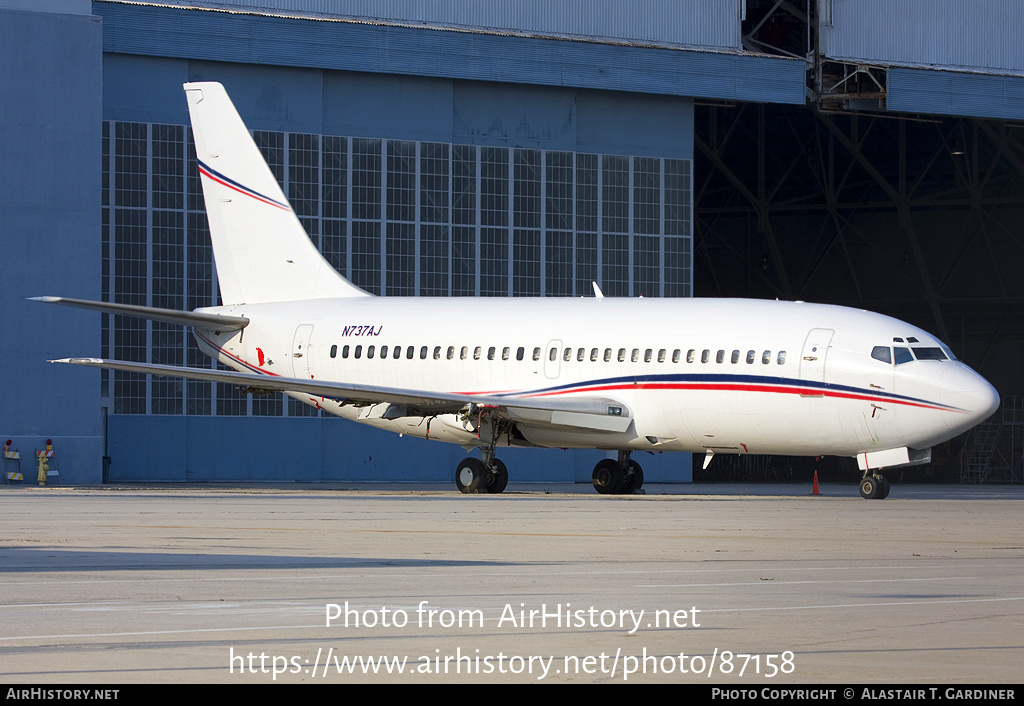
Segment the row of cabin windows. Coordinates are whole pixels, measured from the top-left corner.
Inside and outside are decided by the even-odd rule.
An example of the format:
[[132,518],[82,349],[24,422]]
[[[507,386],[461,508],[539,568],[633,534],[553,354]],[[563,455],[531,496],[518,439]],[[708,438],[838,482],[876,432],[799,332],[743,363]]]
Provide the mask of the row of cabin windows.
[[[588,359],[592,362],[626,361],[637,362],[641,361],[641,349],[611,348],[591,348],[576,348],[566,347],[562,353],[562,360],[583,362]],[[413,359],[417,357],[416,346],[382,346],[368,345],[364,349],[366,358],[395,359]],[[748,364],[754,364],[759,358],[762,365],[769,365],[774,360],[777,365],[783,365],[786,360],[786,351],[779,351],[776,356],[768,349],[759,354],[754,350],[747,350],[745,357],[739,349],[732,351],[729,359],[732,364],[738,364],[742,358]],[[665,363],[669,358],[667,349],[645,349],[642,353],[642,361]],[[480,346],[475,346],[470,354],[470,347],[462,346],[458,351],[458,359],[463,360],[481,360],[484,356],[484,349]],[[364,357],[363,345],[343,345],[340,351],[342,359]],[[711,349],[705,349],[699,353],[700,363],[710,363],[712,356]],[[487,347],[486,360],[496,360],[499,356],[498,347]],[[689,349],[685,357],[686,363],[694,363],[698,357],[697,349]],[[418,352],[419,359],[427,359],[431,354],[428,346],[420,346]],[[679,363],[682,357],[682,349],[674,349],[671,354],[671,363]],[[726,361],[726,350],[718,350],[714,356],[715,362],[720,364]],[[500,360],[510,360],[512,349],[506,346],[500,350]],[[456,358],[456,346],[448,346],[445,355],[448,361]],[[527,350],[523,347],[517,347],[515,357],[518,362],[524,360]],[[558,361],[559,349],[551,346],[548,357],[551,362]],[[434,346],[432,358],[439,361],[442,357],[442,346]],[[531,359],[538,362],[541,358],[542,348],[534,347]],[[331,345],[330,358],[337,358],[339,351],[339,345]]]

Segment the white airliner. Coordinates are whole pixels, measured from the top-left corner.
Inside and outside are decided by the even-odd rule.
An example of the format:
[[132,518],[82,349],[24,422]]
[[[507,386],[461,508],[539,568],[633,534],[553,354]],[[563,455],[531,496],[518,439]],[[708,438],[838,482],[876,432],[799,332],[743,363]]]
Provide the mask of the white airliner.
[[640,488],[644,475],[632,452],[688,451],[705,454],[705,465],[715,453],[854,456],[863,472],[860,491],[865,498],[885,498],[890,486],[877,469],[929,462],[931,447],[971,428],[994,412],[1000,399],[990,383],[955,358],[947,346],[918,327],[868,311],[799,302],[707,299],[604,298],[596,285],[593,298],[413,298],[372,296],[338,275],[314,248],[220,83],[185,84],[223,305],[186,312],[50,297],[39,300],[189,325],[201,350],[238,372],[83,358],[57,361],[151,374],[232,383],[253,391],[280,391],[329,413],[386,430],[480,449],[481,458],[469,457],[458,464],[454,479],[462,492],[502,492],[509,476],[495,449],[508,446],[594,448],[619,452],[594,467],[593,484],[600,493],[628,493]]

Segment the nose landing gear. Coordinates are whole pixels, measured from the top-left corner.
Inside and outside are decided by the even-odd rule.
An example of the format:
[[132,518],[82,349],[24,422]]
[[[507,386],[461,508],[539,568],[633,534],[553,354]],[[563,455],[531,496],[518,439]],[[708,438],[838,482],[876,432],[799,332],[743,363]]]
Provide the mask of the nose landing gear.
[[861,496],[865,499],[884,499],[888,496],[890,488],[890,483],[884,476],[873,474],[866,472],[860,483],[859,489]]

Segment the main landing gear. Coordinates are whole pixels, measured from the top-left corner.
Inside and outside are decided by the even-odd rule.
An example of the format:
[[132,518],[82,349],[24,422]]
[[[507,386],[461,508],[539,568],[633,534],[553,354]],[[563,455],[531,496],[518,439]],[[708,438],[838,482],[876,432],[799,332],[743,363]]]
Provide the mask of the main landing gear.
[[890,488],[890,482],[883,476],[866,471],[864,476],[860,482],[859,488],[861,496],[865,499],[883,499],[888,496]]
[[483,459],[478,459],[471,457],[465,459],[458,464],[455,476],[456,483],[460,491],[467,494],[480,493],[500,493],[504,491],[508,482],[508,473],[506,465],[494,456],[493,448],[482,447],[481,451]]
[[474,423],[478,436],[483,442],[480,447],[481,459],[470,457],[463,460],[457,466],[455,476],[456,484],[460,491],[465,494],[484,493],[502,493],[508,484],[508,471],[504,463],[495,457],[495,447],[500,436],[511,429],[509,422],[492,414],[493,408],[471,405],[466,415],[467,420]]
[[604,459],[595,465],[592,476],[592,484],[599,494],[630,494],[640,489],[643,484],[643,469],[637,462],[630,459],[630,451],[618,451],[618,460]]

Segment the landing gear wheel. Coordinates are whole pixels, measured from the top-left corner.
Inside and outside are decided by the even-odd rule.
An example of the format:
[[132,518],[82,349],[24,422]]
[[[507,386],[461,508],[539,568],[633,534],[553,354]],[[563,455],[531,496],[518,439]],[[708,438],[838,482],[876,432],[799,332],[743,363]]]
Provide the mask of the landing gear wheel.
[[487,468],[481,460],[475,458],[469,457],[460,462],[457,467],[455,477],[456,485],[462,493],[471,494],[480,492],[484,487],[487,480],[488,472]]
[[879,489],[876,495],[876,499],[884,499],[888,496],[890,489],[890,483],[886,477],[882,476],[878,476],[879,482]]
[[880,484],[876,477],[868,475],[861,479],[859,488],[861,496],[865,499],[874,499],[878,497],[880,489]]
[[599,494],[615,494],[621,491],[626,480],[626,475],[622,467],[615,461],[611,459],[604,459],[597,463],[593,471],[592,478],[592,484]]
[[500,493],[504,491],[508,482],[508,473],[507,468],[503,462],[495,458],[492,461],[492,466],[486,487],[486,492],[491,493]]
[[630,469],[632,472],[626,479],[620,492],[623,494],[630,494],[641,489],[644,481],[644,477],[642,467],[636,462],[631,460],[629,463]]

